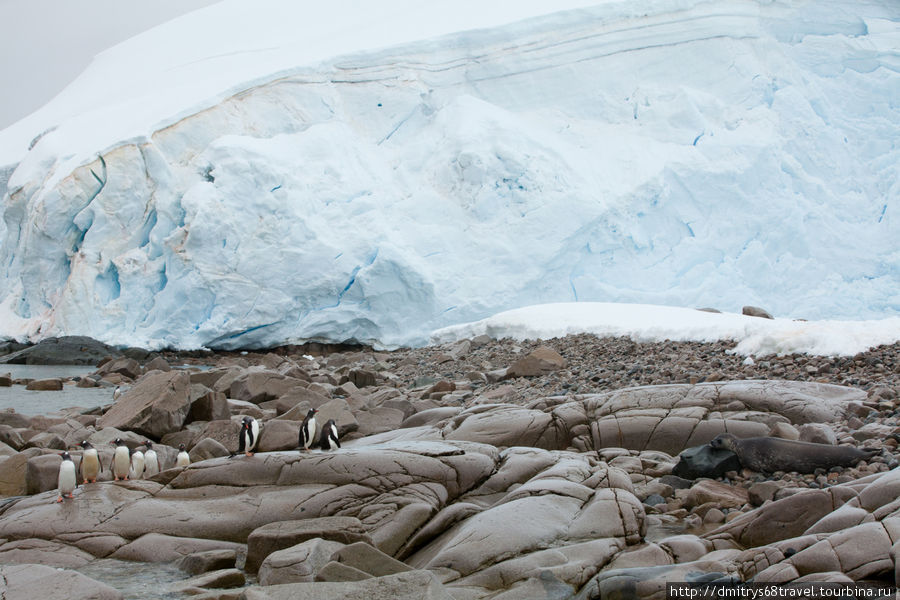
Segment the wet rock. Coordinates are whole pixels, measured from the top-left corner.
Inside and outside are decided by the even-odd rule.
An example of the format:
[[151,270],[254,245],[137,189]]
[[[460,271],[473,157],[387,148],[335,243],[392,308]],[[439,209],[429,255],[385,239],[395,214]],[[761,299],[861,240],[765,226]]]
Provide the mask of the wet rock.
[[0,387],[11,387],[13,382],[12,378],[10,373],[6,373],[4,374],[0,374]]
[[222,549],[220,550],[211,550],[192,553],[182,557],[177,564],[180,569],[192,575],[196,575],[211,571],[234,568],[238,553],[234,550]]
[[104,414],[98,422],[99,427],[112,427],[131,430],[156,439],[166,434],[180,430],[184,424],[190,409],[190,377],[186,372],[180,371],[166,372],[153,372],[141,378],[132,388],[122,395],[109,411]]
[[28,539],[24,540],[15,540],[0,544],[0,564],[38,564],[61,568],[78,568],[94,560],[94,556],[75,547],[54,541],[35,539]]
[[33,346],[0,357],[0,363],[17,364],[42,364],[46,365],[57,364],[96,365],[106,356],[120,356],[119,351],[93,339],[83,336],[67,336],[59,338],[48,338]]
[[[223,553],[229,553],[233,555],[238,551],[244,549],[242,544],[220,540],[180,537],[155,533],[148,533],[141,536],[127,544],[120,547],[112,554],[111,558],[134,561],[149,562],[169,562],[182,559],[195,554],[219,556]],[[188,563],[193,564],[201,563],[207,559],[202,558]]]
[[207,589],[214,588],[230,588],[243,586],[245,583],[245,577],[243,572],[237,569],[231,568],[208,572],[177,583],[170,587],[171,592],[194,593]]
[[117,590],[74,571],[33,564],[7,565],[0,564],[0,578],[4,583],[3,596],[4,600],[34,600],[36,590],[40,590],[40,599],[45,600],[121,600],[123,595]]
[[360,541],[372,542],[359,520],[352,517],[322,517],[295,521],[282,521],[268,524],[254,530],[247,539],[248,547],[245,568],[248,572],[256,573],[266,556],[276,551],[285,549],[314,538],[340,542],[344,544]]

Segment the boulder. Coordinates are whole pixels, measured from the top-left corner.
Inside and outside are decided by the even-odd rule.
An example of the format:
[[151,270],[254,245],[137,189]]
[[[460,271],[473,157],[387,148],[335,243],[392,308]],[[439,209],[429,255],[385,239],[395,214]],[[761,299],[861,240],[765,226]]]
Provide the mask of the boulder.
[[258,579],[261,585],[273,585],[277,584],[315,581],[319,570],[332,560],[333,554],[345,545],[340,542],[318,538],[313,538],[290,547],[273,552],[264,559],[258,571]]
[[26,441],[22,434],[21,430],[26,428],[15,428],[4,424],[0,424],[0,442],[2,442],[17,450],[21,450],[25,447]]
[[26,469],[28,460],[33,457],[42,455],[40,449],[27,449],[0,462],[0,497],[4,497],[25,495],[27,491]]
[[0,564],[38,564],[61,568],[78,568],[94,560],[94,556],[73,546],[53,541],[37,539],[27,539],[23,540],[15,540],[0,544]]
[[690,488],[685,498],[685,507],[689,509],[709,503],[721,508],[739,508],[748,502],[748,491],[744,488],[730,485],[709,479],[702,479]]
[[119,398],[110,410],[105,413],[98,422],[99,428],[112,427],[131,430],[156,439],[166,434],[180,430],[184,424],[190,409],[190,376],[184,371],[158,372],[150,373],[138,380],[134,386]]
[[113,348],[91,338],[83,336],[66,336],[59,338],[48,338],[33,346],[0,357],[0,363],[17,364],[59,364],[96,365],[104,358],[110,356],[121,356],[120,352]]
[[33,600],[38,590],[41,600],[120,600],[124,597],[118,590],[83,575],[75,571],[32,564],[7,565],[0,564],[0,580],[4,581],[3,594],[4,600]]
[[798,427],[800,441],[825,444],[836,445],[838,441],[835,432],[829,425],[822,423],[806,423]]
[[318,572],[316,576],[316,581],[323,582],[342,582],[359,581],[372,578],[372,576],[356,568],[340,563],[334,561],[330,561],[323,566]]
[[541,376],[560,369],[566,367],[566,361],[561,355],[551,348],[546,346],[540,346],[527,356],[517,361],[510,366],[506,373],[506,378],[527,377]]
[[395,559],[374,547],[364,542],[357,542],[345,546],[335,551],[331,556],[332,560],[359,570],[371,576],[378,577],[404,572],[412,570],[412,568],[404,563]]
[[[265,423],[265,427],[261,429],[258,442],[257,451],[262,452],[294,450],[298,449],[299,435],[300,427],[302,423],[298,421],[278,420],[271,420]],[[318,439],[314,441],[317,443]]]
[[196,575],[216,570],[234,568],[236,563],[237,555],[236,550],[222,549],[220,550],[211,550],[191,553],[178,560],[177,565],[180,569],[192,575]]
[[14,428],[29,428],[31,423],[31,418],[25,415],[18,413],[13,408],[8,408],[0,411],[0,427],[7,426]]
[[361,389],[367,387],[377,385],[377,378],[375,373],[369,370],[357,369],[353,369],[349,371],[347,376],[350,382],[354,384],[357,388]]
[[28,459],[26,466],[26,493],[30,495],[42,492],[56,489],[58,482],[59,466],[62,461],[58,454],[55,453],[51,454],[45,454]]
[[31,380],[26,386],[26,390],[39,391],[61,391],[63,388],[63,383],[61,379],[57,378],[51,378],[47,379]]
[[266,556],[276,551],[285,549],[311,539],[317,538],[349,544],[359,541],[372,542],[358,518],[333,516],[292,521],[275,522],[255,529],[247,539],[248,546],[245,570],[251,573],[256,573]]
[[167,361],[161,356],[156,356],[145,364],[143,368],[145,372],[149,372],[155,370],[166,372],[171,371],[171,367]]
[[139,378],[143,372],[141,367],[137,360],[123,356],[104,363],[96,372],[104,378],[108,375],[113,374],[118,374],[133,381]]
[[204,573],[183,581],[178,582],[170,587],[171,591],[177,593],[196,594],[211,588],[215,589],[240,587],[244,585],[246,581],[243,571],[233,568],[228,568]]
[[45,431],[37,434],[29,438],[25,445],[26,448],[35,448],[55,450],[65,450],[68,446],[63,438],[56,434],[48,431]]
[[742,314],[744,315],[763,318],[770,319],[774,318],[769,312],[762,308],[754,306],[747,305],[742,307]]
[[209,391],[191,402],[189,412],[185,422],[226,420],[230,419],[231,413],[226,396],[223,392],[219,392]]
[[202,439],[190,450],[189,455],[192,463],[198,462],[212,458],[229,456],[231,453],[224,445],[212,437],[207,437]]
[[[187,560],[186,564],[194,569],[203,564],[212,564],[221,565],[214,568],[226,568],[234,566],[234,556],[245,547],[242,544],[220,540],[180,537],[155,533],[148,533],[119,548],[110,556],[115,559],[146,562],[168,562],[179,560]],[[225,554],[233,557],[230,565],[224,565],[222,558]],[[188,556],[198,557],[187,561]]]

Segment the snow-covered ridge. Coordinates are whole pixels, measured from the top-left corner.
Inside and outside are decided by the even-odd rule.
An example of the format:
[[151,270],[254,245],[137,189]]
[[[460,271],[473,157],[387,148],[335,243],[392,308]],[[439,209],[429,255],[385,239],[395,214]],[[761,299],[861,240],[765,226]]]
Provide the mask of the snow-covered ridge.
[[450,326],[433,332],[432,343],[446,343],[485,334],[496,339],[548,339],[572,334],[589,333],[604,337],[628,337],[636,341],[692,341],[701,342],[734,341],[734,353],[750,356],[781,355],[797,353],[831,356],[858,354],[873,347],[900,341],[900,317],[867,321],[807,321],[778,318],[768,319],[740,314],[714,312],[676,307],[586,302],[582,303],[558,303],[525,307],[508,311],[471,323]]
[[[37,141],[11,174],[0,231],[0,335],[32,339],[75,332],[122,345],[224,348],[266,346],[313,339],[394,345],[425,342],[431,330],[521,305],[566,300],[626,301],[738,310],[742,304],[762,304],[777,314],[809,318],[874,318],[899,313],[900,256],[892,200],[900,196],[897,54],[900,9],[891,2],[684,2],[610,2],[542,16],[552,3],[530,2],[516,23],[486,19],[456,22],[476,29],[446,36],[448,24],[422,31],[444,36],[414,42],[415,27],[395,37],[404,45],[363,52],[390,39],[354,40],[353,55],[338,52],[348,30],[323,32],[314,51],[264,46],[264,38],[242,39],[230,75],[254,83],[228,87],[222,67],[228,56],[210,51],[175,68],[147,68],[159,102],[113,89],[119,101],[67,117]],[[171,23],[170,35],[217,14],[235,15],[242,3],[225,2]],[[376,27],[413,6],[400,0],[362,18]],[[100,57],[109,70],[134,58],[127,44]],[[173,64],[176,49],[168,48],[157,63]],[[138,36],[132,45],[146,53],[148,41]],[[294,3],[272,1],[270,8],[286,9]],[[185,73],[210,73],[192,83]]]

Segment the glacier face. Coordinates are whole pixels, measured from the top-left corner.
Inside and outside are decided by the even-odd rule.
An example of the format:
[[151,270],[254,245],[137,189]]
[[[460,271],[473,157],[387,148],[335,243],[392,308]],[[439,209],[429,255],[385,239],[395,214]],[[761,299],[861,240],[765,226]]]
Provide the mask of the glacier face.
[[232,95],[172,119],[147,134],[97,148],[89,159],[71,150],[61,130],[40,136],[9,177],[0,232],[0,335],[33,340],[52,335],[83,334],[111,343],[154,347],[262,347],[308,340],[357,341],[389,346],[426,342],[432,330],[526,304],[565,301],[635,302],[738,310],[744,304],[761,304],[779,315],[812,318],[876,318],[900,313],[900,254],[896,213],[900,196],[899,8],[894,2],[616,2],[337,58],[273,74]]

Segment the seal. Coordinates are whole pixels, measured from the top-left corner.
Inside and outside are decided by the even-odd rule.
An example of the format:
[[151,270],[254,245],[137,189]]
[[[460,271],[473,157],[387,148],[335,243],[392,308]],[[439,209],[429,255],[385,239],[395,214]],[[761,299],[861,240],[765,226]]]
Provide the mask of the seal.
[[796,441],[770,437],[757,437],[741,439],[726,433],[718,436],[708,443],[713,449],[724,449],[734,452],[743,467],[755,471],[766,473],[778,471],[806,473],[812,473],[817,469],[829,469],[833,467],[850,467],[862,460],[867,460],[880,453],[879,450]]

